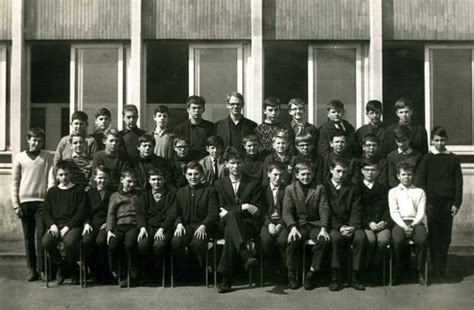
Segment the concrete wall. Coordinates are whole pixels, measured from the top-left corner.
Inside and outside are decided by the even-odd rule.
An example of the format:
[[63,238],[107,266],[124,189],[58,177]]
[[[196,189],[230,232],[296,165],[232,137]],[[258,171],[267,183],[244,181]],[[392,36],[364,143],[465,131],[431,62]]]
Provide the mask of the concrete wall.
[[6,172],[0,172],[0,241],[7,240],[22,240],[22,230],[20,221],[17,217],[12,208],[11,200],[10,195],[11,177],[10,173]]

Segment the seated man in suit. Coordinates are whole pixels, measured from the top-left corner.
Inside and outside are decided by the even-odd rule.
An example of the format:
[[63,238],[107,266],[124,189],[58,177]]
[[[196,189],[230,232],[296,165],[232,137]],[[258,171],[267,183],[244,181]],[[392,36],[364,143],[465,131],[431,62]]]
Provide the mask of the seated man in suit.
[[199,161],[199,162],[203,168],[205,181],[206,185],[212,185],[216,180],[221,178],[226,175],[226,170],[224,162],[222,155],[223,151],[223,141],[221,137],[213,135],[206,139],[206,151],[210,154]]
[[342,158],[333,160],[330,165],[331,179],[325,183],[325,187],[331,212],[331,230],[330,234],[332,245],[332,259],[331,263],[332,273],[332,279],[329,288],[332,291],[337,291],[341,289],[340,275],[341,257],[351,243],[353,247],[352,262],[352,275],[351,286],[357,290],[366,290],[360,279],[359,271],[361,268],[361,261],[366,240],[365,234],[362,228],[362,222],[363,210],[361,202],[361,195],[357,186],[352,184],[346,179],[348,172],[349,163],[346,159]]
[[218,203],[216,191],[213,187],[209,187],[202,183],[203,177],[203,167],[196,161],[192,161],[186,164],[185,173],[188,185],[180,188],[176,193],[178,209],[178,217],[176,221],[177,225],[171,243],[172,249],[176,259],[177,270],[183,270],[185,265],[185,247],[187,246],[189,250],[198,255],[198,259],[202,264],[202,259],[206,254],[208,243],[209,235],[212,235],[216,228],[219,217]]
[[260,213],[261,189],[259,181],[242,173],[242,166],[243,160],[241,155],[235,148],[229,147],[224,154],[225,162],[230,175],[213,183],[218,193],[220,210],[221,224],[223,226],[225,243],[218,267],[217,271],[222,274],[222,282],[219,286],[218,293],[226,293],[231,291],[231,277],[234,268],[233,263],[239,256],[244,263],[244,269],[254,268],[257,264],[254,251],[249,240],[258,236],[262,223]]
[[242,114],[242,110],[245,102],[243,95],[237,92],[228,93],[226,98],[227,104],[227,108],[229,111],[229,116],[221,120],[216,123],[216,133],[224,140],[224,147],[231,146],[233,147],[243,154],[242,144],[244,136],[253,133],[258,124],[246,118]]
[[313,288],[314,282],[314,274],[319,271],[326,246],[329,244],[329,236],[328,232],[329,224],[329,209],[325,192],[324,187],[314,180],[315,169],[311,163],[306,161],[302,161],[297,163],[295,167],[296,181],[286,187],[283,205],[283,218],[290,232],[288,238],[287,252],[288,282],[290,289],[297,289],[299,286],[296,280],[296,271],[301,247],[306,240],[310,239],[314,241],[312,262],[310,269],[305,278],[305,289],[309,290]]

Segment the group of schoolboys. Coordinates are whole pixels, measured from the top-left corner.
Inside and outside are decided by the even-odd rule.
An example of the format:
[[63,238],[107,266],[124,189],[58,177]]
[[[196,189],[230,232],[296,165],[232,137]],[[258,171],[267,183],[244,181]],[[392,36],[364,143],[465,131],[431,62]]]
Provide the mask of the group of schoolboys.
[[[153,115],[157,126],[149,133],[137,127],[138,113],[136,106],[126,105],[123,112],[124,130],[110,129],[111,115],[106,108],[99,109],[96,114],[96,131],[87,137],[88,116],[79,110],[71,116],[71,134],[61,139],[54,156],[42,149],[46,135],[40,128],[33,128],[28,131],[27,149],[18,155],[13,166],[12,198],[14,210],[22,220],[30,282],[43,276],[43,248],[58,266],[57,282],[61,284],[68,275],[75,284],[78,280],[77,262],[80,241],[86,254],[89,269],[94,279],[100,283],[107,281],[111,271],[114,279],[125,279],[122,273],[128,268],[132,282],[147,271],[152,273],[170,250],[175,259],[177,270],[184,270],[187,254],[194,253],[202,267],[209,240],[223,238],[225,242],[217,269],[221,276],[220,293],[230,292],[238,260],[246,270],[257,266],[256,244],[261,245],[265,264],[275,270],[287,267],[289,289],[298,289],[297,272],[300,265],[302,248],[307,240],[313,240],[311,266],[305,274],[304,288],[310,289],[314,287],[326,253],[330,254],[331,278],[329,290],[341,290],[342,259],[351,248],[350,285],[357,290],[365,290],[362,273],[370,273],[372,281],[380,275],[382,257],[388,244],[392,242],[395,255],[394,283],[400,273],[408,240],[414,241],[420,285],[425,282],[422,272],[429,242],[434,276],[446,277],[452,220],[462,204],[462,174],[458,158],[446,149],[447,133],[442,127],[435,127],[431,135],[434,149],[428,154],[427,134],[423,126],[412,123],[413,105],[408,99],[400,99],[394,104],[399,122],[385,128],[381,121],[382,105],[379,101],[368,101],[365,111],[370,122],[357,130],[343,118],[345,104],[335,99],[327,104],[328,121],[318,128],[304,120],[305,104],[300,98],[289,101],[290,125],[279,123],[280,100],[269,96],[263,103],[265,119],[260,126],[243,116],[244,98],[240,93],[229,93],[226,99],[229,116],[215,124],[202,118],[206,104],[202,97],[192,96],[187,99],[188,120],[172,129],[168,128],[169,109],[160,104]],[[425,225],[425,214],[428,218],[429,237]],[[122,280],[119,286],[124,287],[128,284]]]

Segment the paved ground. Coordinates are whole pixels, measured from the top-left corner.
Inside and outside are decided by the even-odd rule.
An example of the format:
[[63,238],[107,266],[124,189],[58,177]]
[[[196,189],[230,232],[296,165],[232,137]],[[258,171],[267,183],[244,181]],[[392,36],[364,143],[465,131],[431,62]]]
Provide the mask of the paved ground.
[[23,259],[4,257],[0,259],[0,309],[145,309],[204,309],[208,308],[219,309],[237,308],[242,309],[302,309],[316,308],[329,309],[467,309],[474,309],[474,256],[470,253],[459,253],[450,256],[451,273],[450,284],[433,284],[428,287],[422,287],[416,284],[406,284],[390,288],[377,287],[369,288],[364,292],[358,292],[348,288],[336,293],[328,291],[327,287],[320,287],[308,292],[303,289],[288,292],[282,280],[278,286],[268,284],[264,287],[248,288],[244,285],[245,277],[234,292],[224,295],[219,295],[214,288],[207,288],[203,286],[191,286],[171,288],[151,287],[143,287],[128,289],[121,289],[115,286],[99,286],[82,289],[77,286],[66,285],[60,286],[53,285],[47,290],[42,282],[29,283],[25,282],[26,273]]

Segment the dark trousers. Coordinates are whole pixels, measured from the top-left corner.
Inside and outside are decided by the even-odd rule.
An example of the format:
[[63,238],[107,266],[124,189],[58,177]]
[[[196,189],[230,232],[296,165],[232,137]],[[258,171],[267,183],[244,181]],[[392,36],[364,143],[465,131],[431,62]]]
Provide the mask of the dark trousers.
[[[426,258],[427,244],[427,235],[426,228],[421,224],[414,226],[414,232],[412,238],[414,242],[415,246],[415,251],[417,263],[417,271],[422,272]],[[407,237],[404,230],[399,225],[395,225],[392,230],[392,239],[394,248],[395,258],[395,272],[398,274],[401,270],[401,263],[404,256],[405,250],[409,239]]]
[[[264,256],[266,261],[270,264],[276,265],[275,249],[277,249],[278,253],[281,257],[281,261],[286,266],[286,254],[287,240],[289,232],[286,227],[282,227],[279,232],[275,235],[270,234],[267,226],[262,226],[260,233],[260,238],[262,250]],[[278,223],[274,223],[275,225]]]
[[[195,230],[201,225],[196,223],[194,224],[188,224],[184,225],[186,230],[184,235],[180,237],[173,236],[171,240],[171,245],[174,257],[176,262],[176,266],[177,270],[182,270],[185,265],[186,259],[186,247],[192,252],[201,258],[205,256],[208,249],[208,239],[198,239],[194,236]],[[209,238],[209,230],[206,228],[206,232]]]
[[[63,264],[63,259],[68,262],[72,263],[77,261],[79,257],[79,243],[81,238],[82,228],[80,227],[72,227],[65,236],[61,238],[60,236],[56,237],[52,235],[49,231],[45,234],[42,240],[43,246],[51,258],[53,262],[59,265]],[[61,254],[58,247],[60,241],[62,241],[64,245],[64,252],[65,253]],[[65,226],[58,225],[59,230]]]
[[343,251],[347,251],[347,247],[349,247],[352,243],[352,270],[357,271],[361,270],[361,263],[365,245],[366,243],[366,238],[364,230],[359,229],[355,230],[354,234],[349,238],[342,237],[339,230],[332,229],[330,233],[331,240],[332,246],[332,250],[331,267],[334,268],[339,269],[341,264],[340,265],[341,258],[344,254]]
[[384,253],[387,246],[390,243],[391,235],[389,227],[384,229],[376,232],[368,229],[365,230],[367,241],[365,254],[366,252],[365,267],[366,269],[370,269],[372,267],[379,268],[381,267]]
[[[126,264],[128,261],[132,277],[136,277],[136,269],[138,258],[138,249],[137,245],[138,229],[135,225],[118,225],[113,232],[116,235],[110,239],[109,244],[108,252],[111,270],[114,272],[118,272],[119,262],[121,267],[122,273],[125,274],[126,270]],[[128,259],[120,259],[125,256]]]
[[105,229],[100,229],[100,227],[93,227],[92,232],[86,234],[82,237],[83,249],[85,253],[86,257],[87,264],[91,270],[92,274],[95,276],[106,276],[108,268],[107,251],[107,245],[106,238],[107,234]]
[[260,229],[260,225],[258,221],[252,218],[245,217],[239,212],[230,211],[221,219],[220,224],[222,226],[224,233],[224,238],[225,242],[217,270],[219,272],[223,274],[230,275],[233,269],[233,265],[240,255],[240,260],[246,260],[248,256],[247,245],[249,241],[257,236]]
[[149,257],[153,254],[156,256],[163,256],[165,255],[170,243],[172,235],[171,232],[164,232],[165,240],[153,239],[158,229],[156,228],[148,227],[147,229],[148,237],[143,238],[138,244],[138,248],[141,255],[145,257]]
[[320,232],[321,228],[316,226],[312,226],[307,224],[297,228],[301,235],[301,237],[294,241],[289,242],[287,246],[286,252],[287,260],[287,266],[288,270],[294,271],[297,269],[300,258],[301,249],[305,241],[309,239],[313,240],[315,244],[312,249],[313,254],[311,266],[314,271],[318,271],[320,268],[325,250],[328,244],[328,242],[322,238],[318,239],[318,235]]
[[446,273],[448,253],[451,239],[453,220],[451,213],[451,204],[445,204],[441,205],[432,205],[433,209],[428,216],[428,223],[429,233],[428,237],[431,256],[433,271],[436,275]]
[[45,232],[45,226],[38,209],[42,206],[43,202],[39,201],[35,201],[33,202],[29,202],[21,203],[20,206],[23,215],[21,219],[23,231],[27,265],[28,268],[33,271],[37,270],[40,271],[44,271],[44,263],[42,239]]

